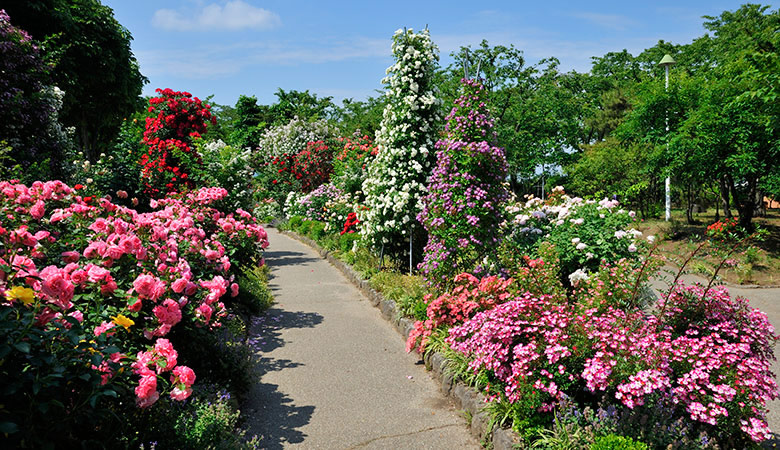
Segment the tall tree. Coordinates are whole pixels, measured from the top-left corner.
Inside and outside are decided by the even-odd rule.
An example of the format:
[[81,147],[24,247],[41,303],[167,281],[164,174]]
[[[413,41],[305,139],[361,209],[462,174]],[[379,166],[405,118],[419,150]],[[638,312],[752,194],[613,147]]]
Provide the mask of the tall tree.
[[48,67],[42,61],[39,48],[34,43],[26,32],[14,26],[10,17],[0,8],[0,98],[2,102],[0,109],[0,157],[1,161],[0,176],[16,176],[48,178],[53,175],[52,170],[57,168],[57,162],[65,144],[59,131],[56,116],[60,93],[51,88],[51,80]]
[[113,17],[113,10],[98,0],[1,0],[0,7],[8,11],[18,26],[28,31],[37,41],[42,42],[46,57],[54,66],[52,76],[54,84],[65,92],[63,109],[60,118],[64,125],[76,127],[78,141],[87,156],[93,158],[110,145],[117,134],[123,120],[144,105],[141,96],[142,85],[148,81],[141,73],[130,46],[132,35]]

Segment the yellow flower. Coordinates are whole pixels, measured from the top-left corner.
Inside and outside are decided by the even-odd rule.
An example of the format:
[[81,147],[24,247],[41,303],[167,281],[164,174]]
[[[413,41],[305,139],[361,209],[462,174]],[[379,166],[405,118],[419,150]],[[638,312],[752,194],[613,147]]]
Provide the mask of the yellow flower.
[[134,325],[134,321],[127,317],[121,314],[118,315],[112,318],[114,323],[125,328],[125,330],[128,330],[130,326]]
[[5,292],[6,298],[10,301],[19,300],[25,305],[29,305],[34,301],[35,295],[32,289],[20,286],[16,286]]

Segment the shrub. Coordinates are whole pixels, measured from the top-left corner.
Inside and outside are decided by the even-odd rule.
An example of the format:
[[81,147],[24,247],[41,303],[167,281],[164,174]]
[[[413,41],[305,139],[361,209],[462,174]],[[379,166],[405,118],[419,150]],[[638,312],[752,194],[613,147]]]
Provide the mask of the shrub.
[[347,233],[339,235],[339,249],[343,252],[351,252],[356,242],[360,242],[361,238],[359,234],[353,233]]
[[[0,421],[9,433],[12,442],[32,442],[43,445],[56,439],[76,442],[106,433],[132,411],[132,403],[143,409],[155,404],[164,392],[178,402],[190,396],[196,376],[191,367],[201,367],[232,382],[237,360],[233,352],[220,352],[229,367],[221,369],[202,356],[203,349],[228,345],[215,337],[214,332],[227,319],[230,298],[240,292],[229,269],[234,266],[256,264],[267,242],[265,231],[242,209],[228,215],[214,208],[228,193],[223,189],[201,189],[184,196],[152,201],[153,212],[143,214],[102,199],[82,197],[66,184],[55,182],[36,182],[30,187],[0,181],[0,211],[4,218],[0,234],[0,326],[0,352],[4,353],[1,377],[18,381],[0,394],[5,408],[0,411]],[[190,353],[187,346],[199,339],[207,344]],[[62,417],[55,426],[37,414]]]
[[343,136],[338,139],[339,147],[333,162],[333,168],[332,183],[347,193],[362,199],[362,185],[367,175],[367,167],[377,154],[378,150],[373,144],[372,139],[367,135],[360,136],[357,132],[354,136],[345,138]]
[[43,62],[41,51],[27,32],[12,25],[12,19],[0,8],[0,96],[3,100],[0,110],[0,139],[9,150],[5,165],[10,168],[18,165],[16,174],[27,180],[31,181],[41,177],[62,176],[59,165],[62,161],[63,154],[70,146],[69,138],[63,131],[58,121],[58,112],[62,106],[63,91],[56,87],[51,87],[50,68]]
[[211,114],[210,105],[202,103],[200,99],[187,92],[180,92],[169,89],[155,89],[159,96],[150,98],[148,110],[152,117],[146,117],[146,126],[142,140],[149,150],[141,158],[142,174],[145,190],[152,197],[162,197],[165,193],[178,191],[182,187],[193,188],[196,184],[189,178],[194,166],[202,164],[202,159],[193,145],[193,140],[205,133],[209,122],[216,124],[216,117]]
[[590,446],[589,450],[647,450],[647,445],[640,442],[635,442],[632,438],[611,434],[610,435],[602,436],[596,438],[594,443]]
[[426,296],[425,300],[428,305],[426,310],[427,320],[416,322],[412,331],[408,337],[406,347],[407,351],[415,349],[421,353],[425,350],[428,339],[435,328],[445,327],[463,323],[472,317],[478,312],[492,308],[508,299],[511,294],[507,291],[513,280],[506,280],[493,276],[486,277],[479,279],[468,273],[464,273],[457,276],[454,281],[455,287],[451,292],[447,292],[434,299],[432,295]]
[[321,222],[311,221],[311,226],[308,232],[309,237],[316,241],[320,239],[324,236],[326,224]]
[[221,187],[227,190],[228,195],[223,201],[226,207],[233,210],[239,209],[252,210],[253,206],[253,190],[251,184],[252,176],[254,171],[250,165],[251,151],[243,150],[229,146],[220,140],[208,142],[197,140],[193,143],[197,153],[201,156],[202,164],[194,166],[190,177],[197,186],[208,186]]
[[631,410],[662,405],[671,416],[694,424],[692,431],[704,431],[722,445],[737,448],[767,439],[770,435],[765,418],[767,401],[778,397],[778,388],[771,371],[774,346],[778,338],[764,313],[748,308],[744,299],[732,300],[724,287],[714,288],[705,293],[703,287],[679,286],[659,304],[657,315],[648,316],[641,311],[626,312],[612,308],[600,312],[595,309],[580,310],[570,303],[554,304],[545,299],[523,295],[475,315],[463,324],[450,328],[447,343],[456,351],[470,358],[469,368],[476,373],[487,373],[491,383],[491,394],[510,403],[530,401],[529,392],[533,392],[537,402],[532,406],[540,411],[550,411],[566,398],[595,402],[600,399],[616,403]]
[[599,202],[568,197],[561,187],[556,187],[546,201],[536,198],[531,198],[523,204],[508,204],[507,209],[507,220],[504,231],[505,239],[501,252],[502,266],[512,272],[523,265],[521,258],[526,255],[536,259],[543,243],[551,244],[556,250],[561,279],[566,286],[570,285],[570,276],[579,270],[586,273],[596,272],[602,261],[614,262],[624,258],[638,264],[640,257],[646,253],[646,249],[656,238],[649,236],[642,240],[642,233],[630,226],[636,220],[633,212],[620,209],[617,201],[604,199]]
[[293,230],[294,230],[298,229],[303,221],[303,217],[297,215],[292,217],[288,220],[288,227]]

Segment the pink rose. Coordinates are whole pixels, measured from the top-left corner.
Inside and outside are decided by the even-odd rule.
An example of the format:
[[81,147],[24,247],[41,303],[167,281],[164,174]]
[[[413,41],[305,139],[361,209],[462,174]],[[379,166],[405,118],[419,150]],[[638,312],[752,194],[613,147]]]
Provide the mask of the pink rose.
[[208,323],[211,317],[212,313],[212,309],[208,304],[204,303],[203,303],[197,308],[196,309],[196,314],[197,316],[202,318],[206,323]]
[[151,275],[146,274],[142,274],[137,277],[133,283],[133,287],[140,298],[146,298],[156,302],[164,293],[166,288],[164,282]]
[[139,384],[136,388],[135,391],[137,398],[137,407],[144,408],[150,406],[158,400],[159,394],[157,391],[157,380],[155,375],[146,375],[141,377]]
[[170,370],[176,366],[178,354],[168,339],[162,338],[156,340],[154,348],[155,353],[161,356],[165,359],[165,365],[161,367],[159,361],[157,364],[158,368],[158,372],[162,372]]
[[190,368],[186,366],[177,366],[173,371],[171,378],[171,382],[174,384],[182,383],[189,387],[195,382],[196,378],[194,371]]
[[109,322],[103,321],[99,326],[95,327],[94,332],[95,337],[102,335],[100,334],[106,333],[108,337],[114,334],[114,332],[110,330],[116,326],[113,322]]
[[84,270],[78,269],[80,270],[74,270],[70,275],[71,281],[77,285],[81,286],[82,285],[87,281],[88,277],[87,272]]
[[172,285],[171,287],[174,292],[179,294],[183,292],[187,286],[188,282],[187,280],[183,278],[178,278],[180,279],[175,280]]
[[235,297],[238,295],[239,291],[239,285],[236,283],[232,283],[230,287],[231,289],[231,297]]
[[40,274],[42,280],[41,289],[46,296],[52,301],[63,309],[69,309],[73,304],[69,301],[73,298],[74,292],[74,286],[68,279],[66,273],[54,266],[47,266]]
[[45,212],[45,205],[42,200],[38,200],[30,209],[30,215],[36,220],[40,220],[44,216]]
[[195,283],[191,282],[188,282],[186,287],[185,290],[185,295],[191,296],[192,295],[196,292],[198,287]]
[[109,246],[106,252],[106,255],[110,258],[114,260],[120,259],[125,253],[125,251],[121,246],[115,245],[111,245],[113,246]]
[[78,261],[81,256],[78,252],[71,251],[69,252],[64,252],[60,253],[60,255],[65,263],[71,263],[78,262]]
[[103,218],[97,218],[94,223],[89,226],[89,229],[95,232],[100,232],[98,233],[106,232],[108,229],[108,225],[107,221]]
[[86,267],[88,280],[91,282],[96,283],[103,280],[108,276],[110,276],[110,272],[106,269],[102,268],[102,267],[90,264]]
[[101,289],[101,294],[106,295],[114,294],[113,293],[118,287],[117,283],[116,283],[110,275],[108,275],[106,283],[101,286],[100,291]]
[[166,299],[163,303],[154,307],[153,312],[160,323],[172,326],[181,321],[182,316],[180,308],[178,303],[171,299]]

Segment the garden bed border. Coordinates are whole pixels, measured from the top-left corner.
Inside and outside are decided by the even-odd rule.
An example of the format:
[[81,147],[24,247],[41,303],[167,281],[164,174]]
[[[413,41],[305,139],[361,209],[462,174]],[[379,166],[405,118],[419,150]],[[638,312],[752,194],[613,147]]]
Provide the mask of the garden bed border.
[[[455,403],[456,407],[466,412],[470,418],[470,433],[484,443],[491,432],[488,428],[490,417],[484,410],[485,399],[484,395],[459,381],[454,381],[452,374],[447,372],[447,359],[439,352],[427,354],[423,359],[426,367],[433,378],[439,386],[441,391]],[[386,298],[379,292],[370,286],[369,281],[365,280],[347,263],[335,257],[331,251],[326,250],[313,240],[289,230],[280,230],[281,233],[310,247],[337,269],[355,286],[372,305],[380,310],[384,319],[391,322],[405,342],[414,326],[414,321],[401,315],[397,309],[395,301]],[[519,435],[510,429],[496,427],[489,438],[494,450],[511,450],[521,442]]]

